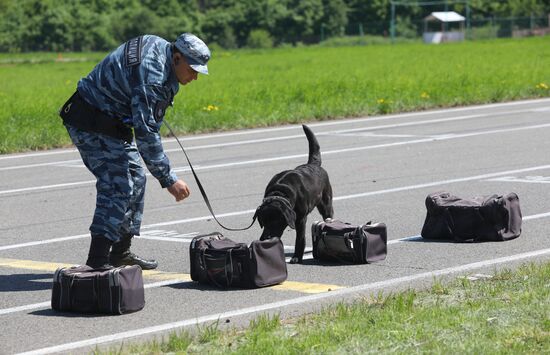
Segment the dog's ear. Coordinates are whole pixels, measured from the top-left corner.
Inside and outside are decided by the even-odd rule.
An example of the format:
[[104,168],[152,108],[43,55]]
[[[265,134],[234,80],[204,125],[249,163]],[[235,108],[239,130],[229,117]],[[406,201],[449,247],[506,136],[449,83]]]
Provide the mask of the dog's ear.
[[277,204],[280,206],[280,210],[286,221],[288,225],[291,229],[295,229],[296,214],[295,214],[294,210],[290,208],[287,204],[281,203]]
[[261,207],[264,205],[262,205],[257,208],[255,213],[253,217],[253,219],[256,218],[261,228],[263,228],[263,217],[261,211]]

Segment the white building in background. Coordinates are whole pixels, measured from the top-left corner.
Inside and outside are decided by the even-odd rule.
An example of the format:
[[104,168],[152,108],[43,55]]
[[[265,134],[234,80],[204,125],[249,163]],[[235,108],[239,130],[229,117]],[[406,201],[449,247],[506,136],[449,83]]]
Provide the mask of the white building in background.
[[453,11],[449,11],[445,12],[433,12],[428,16],[424,18],[424,26],[423,39],[425,43],[439,43],[446,42],[463,41],[465,37],[464,25],[465,17]]

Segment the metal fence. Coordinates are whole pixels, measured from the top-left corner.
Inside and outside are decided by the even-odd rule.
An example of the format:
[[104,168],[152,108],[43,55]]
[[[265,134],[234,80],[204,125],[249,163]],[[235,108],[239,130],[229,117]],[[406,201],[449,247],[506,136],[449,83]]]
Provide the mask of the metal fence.
[[[496,38],[517,37],[521,37],[550,34],[550,15],[546,16],[514,17],[503,18],[501,17],[493,17],[478,19],[470,19],[468,24],[464,23],[462,27],[456,24],[447,24],[447,30],[455,30],[459,31],[463,30],[465,38],[469,40],[476,40]],[[385,38],[390,40],[390,25],[389,21],[378,21],[367,23],[353,23],[340,30],[339,33],[330,33],[326,28],[322,28],[319,33],[319,40],[320,42],[338,37],[342,37],[340,33],[344,34],[345,37],[366,37],[373,36]],[[426,27],[425,20],[414,20],[397,18],[395,25],[395,38],[398,40],[421,40]]]

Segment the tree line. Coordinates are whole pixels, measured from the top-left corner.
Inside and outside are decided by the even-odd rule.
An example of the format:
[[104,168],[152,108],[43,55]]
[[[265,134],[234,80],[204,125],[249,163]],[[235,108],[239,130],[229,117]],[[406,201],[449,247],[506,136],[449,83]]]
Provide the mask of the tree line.
[[[0,0],[0,52],[52,51],[85,51],[108,50],[131,38],[144,33],[155,34],[172,41],[182,32],[194,32],[210,44],[228,49],[244,47],[269,47],[283,44],[314,43],[320,41],[323,32],[335,36],[343,35],[349,25],[360,24],[367,34],[387,35],[391,13],[390,0]],[[472,19],[494,16],[542,16],[550,12],[550,2],[546,0],[469,0]],[[397,16],[405,24],[412,19],[417,20],[432,11],[442,11],[442,4],[427,6],[397,6]],[[465,13],[465,3],[454,4],[449,0],[449,9]]]

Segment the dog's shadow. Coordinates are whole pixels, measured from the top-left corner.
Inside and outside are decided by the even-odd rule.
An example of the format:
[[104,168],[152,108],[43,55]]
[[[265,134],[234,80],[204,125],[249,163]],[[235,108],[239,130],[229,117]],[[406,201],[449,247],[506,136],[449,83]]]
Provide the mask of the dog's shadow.
[[0,292],[15,292],[36,291],[49,290],[52,286],[52,282],[53,274],[49,273],[37,274],[27,273],[24,274],[0,275]]

